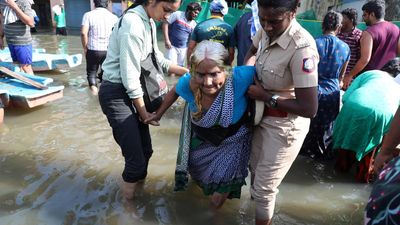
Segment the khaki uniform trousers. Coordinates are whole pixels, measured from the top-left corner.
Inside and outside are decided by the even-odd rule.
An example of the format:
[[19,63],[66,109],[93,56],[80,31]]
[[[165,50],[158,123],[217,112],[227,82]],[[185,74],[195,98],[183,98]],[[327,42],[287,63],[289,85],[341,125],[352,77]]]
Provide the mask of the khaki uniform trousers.
[[278,192],[278,187],[290,168],[298,154],[309,129],[310,119],[301,117],[289,113],[288,117],[272,117],[268,116],[264,118],[254,132],[250,161],[250,169],[252,176],[251,194],[255,201],[256,205],[256,219],[265,220],[272,218],[274,211],[276,196]]

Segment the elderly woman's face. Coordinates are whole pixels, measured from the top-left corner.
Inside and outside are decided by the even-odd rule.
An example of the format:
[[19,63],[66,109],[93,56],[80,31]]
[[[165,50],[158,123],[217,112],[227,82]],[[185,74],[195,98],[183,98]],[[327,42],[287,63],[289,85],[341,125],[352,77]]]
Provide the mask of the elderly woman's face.
[[206,58],[201,62],[198,64],[193,75],[195,81],[197,85],[199,85],[201,90],[204,95],[213,96],[217,95],[223,86],[225,82],[226,77],[225,75],[225,71],[217,66],[217,64],[212,60]]
[[290,24],[291,21],[294,17],[294,13],[289,11],[284,12],[271,7],[267,8],[259,7],[259,17],[260,23],[262,27],[267,34],[270,39],[273,40],[277,39],[287,28]]

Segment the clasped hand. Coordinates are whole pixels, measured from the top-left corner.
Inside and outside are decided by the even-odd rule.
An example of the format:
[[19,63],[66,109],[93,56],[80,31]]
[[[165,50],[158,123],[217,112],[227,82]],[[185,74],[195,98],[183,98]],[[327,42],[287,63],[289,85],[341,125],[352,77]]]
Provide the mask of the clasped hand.
[[150,113],[146,111],[146,116],[139,115],[141,116],[139,117],[141,122],[145,124],[149,124],[155,126],[160,126],[159,120],[161,119],[157,116],[156,112]]
[[160,117],[159,117],[156,112],[150,113],[147,112],[147,116],[146,118],[142,118],[141,116],[141,121],[146,124],[149,124],[155,126],[160,126],[159,119],[160,121]]
[[273,95],[269,96],[268,97],[269,93],[270,92],[267,92],[261,84],[259,80],[255,77],[254,78],[254,84],[249,86],[247,93],[248,96],[252,99],[263,101],[265,101],[271,97]]

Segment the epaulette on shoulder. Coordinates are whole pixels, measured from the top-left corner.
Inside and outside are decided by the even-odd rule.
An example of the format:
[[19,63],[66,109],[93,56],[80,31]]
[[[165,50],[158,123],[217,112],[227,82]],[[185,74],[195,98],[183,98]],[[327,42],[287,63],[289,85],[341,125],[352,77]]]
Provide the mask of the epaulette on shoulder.
[[299,30],[293,34],[293,39],[295,43],[296,47],[296,49],[298,49],[310,46],[311,44],[307,38],[305,37],[304,36],[301,32],[301,30]]

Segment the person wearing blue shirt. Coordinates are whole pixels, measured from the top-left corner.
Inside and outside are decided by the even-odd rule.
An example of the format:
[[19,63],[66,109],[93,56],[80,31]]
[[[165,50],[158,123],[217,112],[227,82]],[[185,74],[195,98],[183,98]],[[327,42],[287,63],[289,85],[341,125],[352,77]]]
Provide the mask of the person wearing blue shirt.
[[348,45],[335,36],[340,30],[343,17],[340,13],[331,11],[326,14],[323,21],[322,26],[324,34],[316,39],[316,43],[320,59],[318,66],[318,109],[316,117],[311,120],[310,128],[302,147],[301,154],[307,155],[313,158],[318,158],[323,157],[327,159],[333,156],[331,147],[333,123],[339,113],[340,99],[340,84],[344,76],[350,57],[350,49]]
[[252,12],[248,12],[244,14],[243,14],[235,26],[234,30],[234,34],[236,46],[238,51],[237,56],[237,66],[239,66],[243,65],[244,59],[247,52],[250,48],[252,44],[251,28],[253,21],[253,19]]
[[179,11],[173,13],[162,25],[163,34],[165,43],[165,47],[167,51],[167,58],[172,61],[172,62],[181,66],[184,66],[188,44],[189,38],[192,32],[197,24],[195,20],[198,15],[202,9],[199,3],[195,2],[192,2],[188,4],[185,12]]

